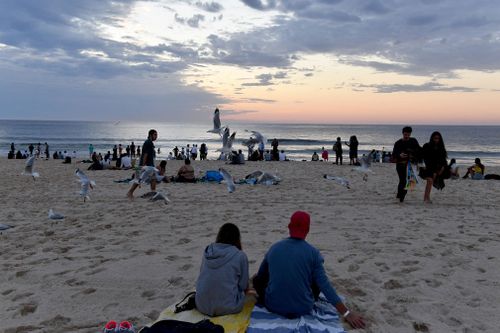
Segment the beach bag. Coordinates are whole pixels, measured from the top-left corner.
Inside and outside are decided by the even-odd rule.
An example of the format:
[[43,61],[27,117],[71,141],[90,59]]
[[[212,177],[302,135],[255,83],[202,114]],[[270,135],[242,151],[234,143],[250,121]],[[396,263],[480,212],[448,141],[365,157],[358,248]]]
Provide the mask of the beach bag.
[[162,320],[155,323],[150,327],[145,327],[141,329],[139,333],[224,333],[224,329],[223,326],[214,324],[210,320],[206,319],[195,323],[193,323],[175,320]]
[[207,171],[206,172],[205,177],[204,177],[206,181],[212,181],[219,182],[223,180],[223,178],[219,171],[213,170],[209,170]]

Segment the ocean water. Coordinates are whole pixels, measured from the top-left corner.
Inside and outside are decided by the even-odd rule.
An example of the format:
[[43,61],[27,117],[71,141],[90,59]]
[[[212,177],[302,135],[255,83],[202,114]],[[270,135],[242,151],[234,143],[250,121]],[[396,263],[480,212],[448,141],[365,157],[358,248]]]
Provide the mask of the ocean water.
[[[206,143],[209,150],[208,159],[216,159],[219,154],[216,149],[222,146],[219,135],[205,132],[213,126],[210,120],[206,124],[121,122],[43,121],[0,120],[0,156],[7,156],[12,141],[17,149],[27,150],[29,143],[48,142],[51,154],[55,151],[76,151],[78,156],[82,158],[88,156],[88,146],[91,142],[97,152],[105,153],[112,150],[114,145],[122,144],[124,148],[132,142],[140,146],[146,138],[149,129],[155,128],[159,134],[155,146],[162,150],[158,158],[166,157],[175,146],[180,148],[188,145]],[[242,150],[246,153],[246,148],[241,145],[241,141],[248,138],[252,129],[263,134],[269,141],[266,145],[266,149],[270,149],[270,142],[274,137],[280,141],[279,149],[283,149],[291,160],[310,160],[313,151],[320,153],[323,146],[331,152],[333,144],[337,137],[341,137],[342,141],[348,141],[351,135],[356,135],[360,143],[359,148],[360,155],[373,149],[391,151],[395,141],[401,137],[401,125],[322,125],[300,124],[272,124],[230,123],[230,129],[237,132],[233,148]],[[414,125],[412,134],[422,145],[429,140],[431,133],[436,130],[442,132],[449,158],[456,158],[459,164],[470,165],[477,156],[487,165],[500,165],[500,126],[472,126]],[[344,145],[344,161],[348,161],[348,147]]]

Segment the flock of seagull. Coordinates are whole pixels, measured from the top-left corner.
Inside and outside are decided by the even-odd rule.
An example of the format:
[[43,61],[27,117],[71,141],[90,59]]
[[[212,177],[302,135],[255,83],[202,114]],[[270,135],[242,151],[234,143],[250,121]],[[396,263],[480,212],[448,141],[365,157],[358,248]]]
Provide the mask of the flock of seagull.
[[[221,126],[220,115],[220,111],[216,107],[213,117],[213,128],[206,132],[218,134],[221,138],[223,147],[217,150],[223,153],[230,153],[237,132],[230,134],[230,130],[228,126]],[[244,177],[252,184],[278,184],[281,180],[279,177],[270,173],[257,171]],[[152,166],[145,166],[140,169],[136,167],[135,176],[132,182],[139,185],[145,184],[149,184],[151,179],[156,176],[159,170]],[[81,186],[80,195],[85,203],[90,198],[89,191],[93,189],[96,183],[92,180],[80,169],[76,169],[75,173]],[[368,174],[373,172],[370,168],[375,152],[373,149],[369,154],[363,156],[359,159],[360,165],[352,169],[362,173],[364,182],[368,180]],[[265,137],[258,131],[245,131],[251,133],[250,138],[242,141],[242,145],[252,148],[257,145],[266,141]],[[35,156],[31,156],[26,162],[22,175],[31,176],[35,181],[40,175],[34,169]],[[233,193],[236,188],[234,179],[228,171],[223,168],[219,168],[219,172],[223,178],[229,193]],[[159,191],[146,193],[142,198],[147,198],[151,201],[161,201],[168,205],[170,201],[165,193]],[[325,174],[323,178],[334,181],[338,184],[350,189],[350,185],[349,180],[343,177]],[[50,209],[48,215],[50,219],[61,219],[65,217],[61,214],[57,213]],[[0,224],[0,230],[5,230],[12,227],[8,225]]]

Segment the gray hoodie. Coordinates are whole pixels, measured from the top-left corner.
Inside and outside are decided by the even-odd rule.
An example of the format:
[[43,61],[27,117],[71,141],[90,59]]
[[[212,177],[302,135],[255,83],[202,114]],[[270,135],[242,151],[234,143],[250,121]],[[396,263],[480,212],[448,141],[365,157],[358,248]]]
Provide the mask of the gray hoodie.
[[217,243],[212,243],[205,249],[196,288],[196,306],[199,311],[210,316],[216,316],[237,313],[242,310],[244,302],[244,292],[248,285],[248,260],[245,253],[232,245]]

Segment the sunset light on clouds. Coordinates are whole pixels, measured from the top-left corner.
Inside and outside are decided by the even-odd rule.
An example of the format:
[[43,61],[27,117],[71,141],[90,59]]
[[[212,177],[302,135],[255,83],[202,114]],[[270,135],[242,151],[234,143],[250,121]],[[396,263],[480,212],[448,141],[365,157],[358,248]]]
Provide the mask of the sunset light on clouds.
[[242,121],[296,123],[329,123],[500,124],[500,4],[495,1],[481,1],[314,0],[252,0],[210,1],[182,0],[123,1],[93,0],[75,2],[62,0],[50,1],[7,0],[0,2],[0,119],[136,120],[155,119],[162,121],[206,121],[218,105],[225,118]]

